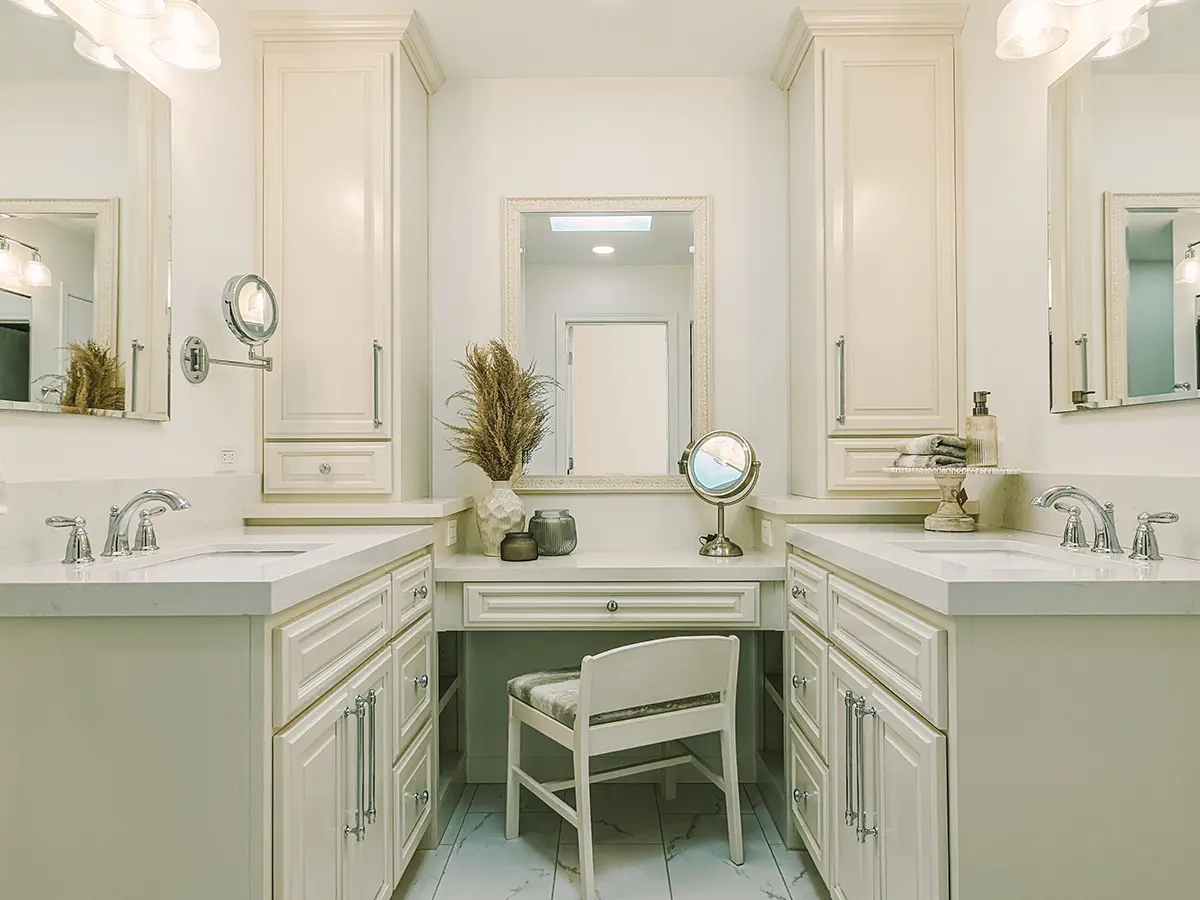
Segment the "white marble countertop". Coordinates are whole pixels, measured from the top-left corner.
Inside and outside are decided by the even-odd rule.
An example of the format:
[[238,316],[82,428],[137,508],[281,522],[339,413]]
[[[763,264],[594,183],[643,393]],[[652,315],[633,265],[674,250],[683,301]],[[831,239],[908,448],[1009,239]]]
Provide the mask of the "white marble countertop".
[[[277,613],[432,544],[435,535],[431,526],[384,528],[244,528],[193,536],[151,555],[105,560],[81,567],[52,563],[0,566],[0,617],[53,616],[191,616],[268,615]],[[198,554],[236,552],[224,559],[195,558]],[[268,551],[260,558],[250,551]],[[305,552],[282,555],[302,548]]]
[[473,508],[474,500],[471,496],[426,498],[404,501],[354,501],[350,502],[330,501],[265,501],[252,504],[242,517],[247,525],[288,524],[364,523],[379,524],[413,524],[430,523]]
[[[916,498],[863,499],[855,498],[838,499],[822,498],[811,498],[793,495],[767,495],[753,494],[744,502],[747,507],[766,514],[783,516],[789,518],[827,521],[845,518],[921,518],[935,511],[939,502],[936,497]],[[972,513],[978,512],[978,500],[969,500],[965,508]],[[930,489],[936,494],[937,488],[931,484]],[[928,474],[931,470],[919,470]]]
[[435,567],[435,581],[440,582],[571,582],[734,581],[784,581],[785,565],[782,557],[749,551],[741,558],[717,559],[702,557],[695,551],[634,551],[577,552],[564,557],[544,557],[528,562],[505,562],[496,558],[473,554],[451,556]]
[[1061,549],[1057,538],[1032,533],[987,529],[965,534],[929,533],[918,524],[805,525],[788,525],[785,538],[789,544],[940,613],[955,616],[980,615],[1200,615],[1200,561],[1168,557],[1157,563],[1135,563],[1123,555],[1112,557]]

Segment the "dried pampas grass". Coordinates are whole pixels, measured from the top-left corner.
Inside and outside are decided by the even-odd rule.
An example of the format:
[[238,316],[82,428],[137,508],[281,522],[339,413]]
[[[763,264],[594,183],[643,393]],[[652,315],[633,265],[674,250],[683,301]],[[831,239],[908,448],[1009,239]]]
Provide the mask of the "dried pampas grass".
[[467,387],[451,395],[445,402],[462,401],[463,406],[458,415],[460,424],[444,423],[450,432],[449,446],[462,456],[462,462],[474,463],[493,481],[507,481],[520,471],[549,432],[552,403],[550,396],[558,384],[552,377],[537,374],[534,364],[524,369],[502,341],[494,340],[485,346],[467,345],[465,359],[457,362],[466,379]]
[[69,346],[70,354],[65,388],[61,405],[64,412],[85,414],[92,410],[123,410],[125,406],[125,392],[120,363],[115,352],[110,348],[90,340],[83,344],[74,343]]

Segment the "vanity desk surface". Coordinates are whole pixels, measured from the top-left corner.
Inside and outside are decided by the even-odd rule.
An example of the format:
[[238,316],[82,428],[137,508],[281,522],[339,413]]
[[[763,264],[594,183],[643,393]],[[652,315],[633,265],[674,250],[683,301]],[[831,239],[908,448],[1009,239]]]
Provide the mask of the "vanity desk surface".
[[731,581],[784,581],[786,567],[781,556],[749,551],[741,558],[721,559],[705,558],[692,551],[622,551],[577,552],[568,556],[540,558],[530,562],[506,562],[497,558],[471,554],[454,556],[435,567],[435,581],[440,582],[580,582],[669,581],[708,582]]

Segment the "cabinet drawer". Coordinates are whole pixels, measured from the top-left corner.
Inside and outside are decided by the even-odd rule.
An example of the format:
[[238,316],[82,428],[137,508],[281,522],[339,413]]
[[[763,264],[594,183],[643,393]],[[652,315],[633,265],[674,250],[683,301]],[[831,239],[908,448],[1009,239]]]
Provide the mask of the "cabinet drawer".
[[794,721],[816,749],[822,759],[828,759],[828,735],[827,730],[829,695],[827,688],[829,667],[828,646],[824,639],[796,617],[791,617],[789,624],[787,642],[792,682],[786,686],[789,710]]
[[393,768],[393,800],[394,820],[393,843],[393,870],[398,881],[411,860],[430,818],[433,802],[435,804],[432,757],[432,725],[427,725],[409,750]]
[[393,628],[398,631],[402,630],[432,608],[433,597],[432,560],[431,556],[425,556],[392,573],[393,587]]
[[823,634],[829,634],[829,621],[827,587],[827,572],[796,555],[790,555],[788,561],[788,582],[787,587],[789,610]]
[[394,722],[394,744],[397,756],[401,755],[428,717],[436,685],[434,675],[434,634],[431,618],[425,618],[392,645],[393,680],[395,697]]
[[376,650],[386,644],[390,635],[391,577],[386,576],[324,605],[293,621],[273,629],[273,721],[276,728],[282,727],[298,713],[333,687]]
[[942,731],[948,728],[947,675],[947,631],[922,620],[884,599],[832,575],[829,579],[833,641],[882,683]]
[[290,442],[286,443],[265,443],[264,448],[264,494],[359,494],[392,493],[392,448],[390,442]]
[[759,586],[758,582],[709,582],[705,583],[531,583],[464,584],[465,622],[468,627],[519,627],[525,629],[550,629],[594,625],[609,629],[638,629],[679,626],[755,627],[760,621]]
[[882,470],[893,465],[898,455],[895,446],[899,440],[895,438],[876,439],[829,439],[827,446],[827,487],[829,491],[848,492],[883,492],[901,494],[907,497],[935,497],[941,495],[932,476],[888,474]]
[[789,795],[787,799],[789,811],[820,874],[827,879],[828,841],[832,812],[829,789],[829,770],[801,732],[791,723],[789,727]]

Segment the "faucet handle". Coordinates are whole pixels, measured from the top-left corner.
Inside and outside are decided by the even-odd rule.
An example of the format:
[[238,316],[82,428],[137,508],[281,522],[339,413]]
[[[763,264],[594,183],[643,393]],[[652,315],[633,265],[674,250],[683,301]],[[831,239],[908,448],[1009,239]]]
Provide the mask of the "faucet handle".
[[1149,513],[1144,512],[1138,515],[1138,524],[1135,534],[1130,559],[1137,561],[1158,561],[1162,559],[1153,525],[1158,524],[1172,524],[1179,521],[1179,515],[1173,512]]
[[1072,504],[1056,503],[1053,509],[1068,513],[1068,517],[1064,530],[1061,546],[1067,549],[1074,550],[1086,549],[1088,545],[1086,534],[1081,516],[1081,507]]
[[157,506],[155,507],[142,509],[139,514],[139,521],[136,531],[132,549],[135,552],[143,552],[148,553],[155,552],[159,549],[156,532],[151,518],[167,511],[167,506]]
[[1144,523],[1149,525],[1156,524],[1173,524],[1178,522],[1180,518],[1178,514],[1173,512],[1162,512],[1153,514],[1147,513],[1141,513],[1138,518],[1139,524]]
[[58,528],[71,528],[62,562],[65,565],[86,565],[94,562],[88,533],[86,529],[86,519],[79,517],[51,516],[45,520],[47,526]]

